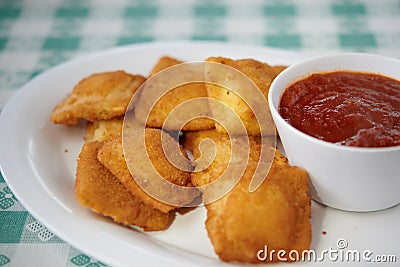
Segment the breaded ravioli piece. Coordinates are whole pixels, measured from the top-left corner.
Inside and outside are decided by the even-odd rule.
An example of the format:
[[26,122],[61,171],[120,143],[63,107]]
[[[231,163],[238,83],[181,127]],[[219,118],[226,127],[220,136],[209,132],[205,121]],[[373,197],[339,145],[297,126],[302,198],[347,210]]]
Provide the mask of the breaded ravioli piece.
[[86,127],[85,136],[84,138],[85,142],[98,141],[107,141],[112,139],[122,134],[123,121],[123,117],[119,117],[114,119],[108,120],[99,120],[92,122],[87,122]]
[[[163,96],[155,105],[149,115],[144,111],[138,109],[135,113],[136,119],[147,125],[145,126],[156,128],[162,128],[167,117],[174,108],[186,101],[201,97],[207,97],[207,91],[204,83],[198,82],[194,83],[191,83],[176,87]],[[167,130],[180,130],[183,125],[183,130],[190,131],[206,130],[214,128],[214,123],[211,119],[203,118],[196,118],[181,126],[179,123],[173,123],[169,125]],[[152,70],[149,79],[160,71],[172,66],[182,63],[182,61],[167,56],[160,58]],[[207,117],[212,116],[209,110],[207,100],[194,104],[192,109],[198,110],[201,115]],[[140,102],[153,101],[142,96],[139,99],[138,106]],[[179,116],[184,115],[182,112],[176,114]],[[173,77],[168,77],[168,79],[173,79]]]
[[[222,261],[235,261],[255,263],[261,263],[256,254],[267,246],[269,252],[282,250],[286,251],[286,257],[290,251],[295,250],[301,255],[302,251],[310,249],[311,239],[311,226],[310,222],[311,210],[310,198],[308,194],[307,177],[306,173],[298,168],[280,164],[274,164],[263,184],[253,194],[248,191],[251,175],[246,171],[240,182],[224,197],[206,206],[207,212],[206,228],[216,253]],[[267,257],[266,261],[279,261],[276,254],[271,257]]]
[[133,119],[133,116],[131,116],[126,120],[124,122],[124,117],[119,117],[114,119],[106,120],[99,120],[92,122],[87,122],[86,127],[85,136],[84,138],[85,142],[96,141],[108,141],[122,135],[123,126],[125,122],[125,130],[141,128],[142,126],[137,121]]
[[169,67],[183,63],[185,63],[184,62],[175,58],[167,56],[161,56],[153,67],[149,75],[149,77],[150,77],[163,70]]
[[51,120],[55,123],[69,125],[77,125],[83,119],[90,121],[103,120],[107,120],[124,115],[131,99],[135,92],[146,79],[140,75],[132,75],[122,71],[116,71],[114,72],[108,72],[93,74],[83,79],[76,85],[68,96],[55,107],[51,115]]
[[207,139],[213,140],[214,138],[223,137],[226,135],[227,139],[228,137],[226,134],[222,133],[218,133],[214,128],[213,130],[201,131],[197,131],[191,132],[187,131],[183,132],[183,146],[194,154],[195,152],[198,158],[200,155],[199,146],[201,141]]
[[98,161],[97,156],[99,150],[103,144],[102,142],[89,142],[84,144],[78,158],[76,175],[75,188],[76,198],[82,206],[89,207],[95,212],[112,218],[115,222],[127,225],[132,225],[140,227],[147,231],[155,231],[167,229],[172,222],[175,216],[174,212],[164,213],[150,206],[145,204],[138,198],[131,194],[119,180],[102,164]]
[[[127,165],[124,150],[122,143],[122,136],[105,143],[103,147],[99,150],[98,157],[99,161],[107,167],[121,182],[130,192],[146,204],[163,212],[168,212],[175,209],[189,204],[199,196],[199,192],[193,193],[189,193],[186,195],[177,195],[174,190],[167,187],[159,187],[159,185],[154,184],[156,191],[164,195],[168,196],[168,200],[176,202],[182,205],[171,205],[158,200],[143,190],[135,180],[130,171]],[[134,158],[129,160],[141,165],[148,159],[141,159],[142,156],[149,158],[152,164],[162,178],[172,183],[181,187],[192,187],[191,182],[191,177],[189,172],[178,169],[170,163],[164,153],[161,141],[161,130],[157,129],[146,128],[145,131],[146,148],[148,155],[138,155]],[[149,187],[154,185],[148,178],[149,174],[144,167],[141,171],[135,174],[137,179],[149,180]],[[167,135],[164,146],[179,146],[179,144],[171,137]],[[127,147],[130,147],[131,142],[137,142],[138,138],[134,135],[139,133],[133,133],[124,141],[128,142]],[[183,155],[187,158],[187,156],[181,148],[178,148]],[[173,157],[177,157],[177,155],[169,155]],[[185,168],[190,169],[189,165]],[[135,150],[133,154],[135,157]]]
[[[200,143],[202,140],[209,139],[213,140],[216,138],[223,138],[227,140],[229,140],[229,136],[225,133],[220,133],[215,130],[217,129],[213,129],[211,130],[204,131],[200,131],[188,132],[190,131],[183,132],[183,146],[194,154],[199,155],[200,151],[198,150],[199,148]],[[261,143],[261,137],[259,136],[248,136],[249,140],[251,140],[251,142]],[[270,137],[264,137],[266,141],[270,144],[274,140],[273,137],[269,138]]]
[[[195,186],[200,187],[212,182],[224,172],[230,159],[232,151],[231,145],[235,144],[244,149],[244,145],[245,140],[239,136],[231,136],[232,141],[228,135],[224,133],[219,133],[215,130],[191,132],[184,132],[183,137],[183,144],[185,148],[192,152],[194,159],[195,172],[192,172],[192,184]],[[260,153],[261,136],[248,136],[249,144],[252,149],[249,157],[254,161],[259,161]],[[266,150],[270,158],[276,152],[272,147],[275,146],[274,138],[265,137],[265,142]],[[245,160],[244,155],[238,155],[237,161],[241,161]],[[215,145],[215,152],[210,152],[213,148]],[[208,140],[210,142],[201,144],[202,142]],[[208,169],[204,169],[207,165],[211,165]],[[198,172],[199,169],[203,169],[205,171]]]
[[[269,251],[274,250],[285,250],[287,254],[292,250],[296,250],[300,253],[309,248],[311,241],[311,226],[310,222],[311,206],[311,200],[308,194],[307,172],[295,166],[289,166],[287,160],[279,151],[274,149],[275,154],[271,168],[263,183],[259,186],[257,190],[251,193],[249,191],[250,182],[257,166],[261,148],[259,142],[249,139],[250,153],[246,168],[238,183],[227,194],[208,204],[209,200],[215,199],[215,192],[209,191],[203,191],[203,198],[205,199],[207,212],[206,228],[216,253],[222,261],[232,261],[260,263],[257,257],[257,252],[267,246]],[[215,181],[225,172],[229,162],[239,162],[241,159],[231,159],[231,152],[230,141],[228,137],[214,135],[213,139],[216,149],[216,154],[213,162],[205,170],[192,173],[192,183],[197,186],[203,186]],[[194,149],[194,158],[198,159],[201,155],[197,149]],[[276,254],[272,261],[278,261]]]
[[[248,78],[254,82],[261,91],[267,101],[270,86],[275,77],[286,67],[282,66],[271,66],[265,63],[252,59],[241,59],[237,60],[221,57],[211,57],[206,59],[206,61],[223,64],[231,67],[244,73]],[[248,101],[253,97],[251,90],[248,90],[248,94],[244,93],[240,97],[227,89],[208,82],[207,86],[207,93],[209,97],[220,101],[231,107],[240,118],[244,125],[249,135],[260,135],[260,130],[259,125],[253,112],[250,108],[241,98],[242,98]],[[210,105],[210,109],[214,118],[216,121],[225,120],[227,124],[233,123],[234,117],[228,114],[217,106],[213,105]],[[219,84],[226,84],[227,82],[230,78],[217,73],[211,73],[214,81]],[[275,134],[275,127],[271,120],[270,124],[266,125],[267,131],[265,131],[264,135],[271,135]],[[216,132],[225,133],[225,129],[217,122],[215,124]],[[228,82],[235,86],[242,88],[239,80],[234,81],[232,80]],[[267,105],[264,109],[268,109]]]

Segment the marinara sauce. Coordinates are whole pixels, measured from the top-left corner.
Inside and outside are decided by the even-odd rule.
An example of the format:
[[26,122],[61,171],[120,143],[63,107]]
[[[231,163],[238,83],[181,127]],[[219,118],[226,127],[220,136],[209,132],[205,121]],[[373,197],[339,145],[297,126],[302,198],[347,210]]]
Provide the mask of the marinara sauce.
[[383,147],[400,145],[400,81],[379,74],[345,71],[334,71],[336,72],[319,73],[313,74],[290,85],[284,90],[280,101],[279,112],[286,121],[299,130],[312,136],[326,141],[343,145],[362,147]]

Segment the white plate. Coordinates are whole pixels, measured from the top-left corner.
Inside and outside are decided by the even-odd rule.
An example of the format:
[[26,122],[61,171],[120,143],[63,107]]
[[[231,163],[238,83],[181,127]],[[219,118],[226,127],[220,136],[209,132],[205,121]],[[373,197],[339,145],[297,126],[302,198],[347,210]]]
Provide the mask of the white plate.
[[[96,72],[122,69],[132,73],[147,74],[160,56],[169,55],[188,61],[201,60],[209,56],[223,56],[235,58],[253,58],[273,64],[291,64],[301,59],[299,55],[273,49],[210,43],[154,43],[128,46],[109,50],[73,60],[53,68],[34,78],[15,94],[1,114],[0,121],[0,162],[3,175],[12,190],[28,211],[62,239],[88,254],[110,265],[127,266],[223,266],[231,265],[220,262],[215,255],[204,226],[205,212],[202,207],[184,216],[178,216],[171,228],[164,232],[144,233],[119,226],[79,205],[74,198],[74,180],[76,161],[82,142],[83,128],[70,128],[53,124],[48,120],[52,109],[72,88],[80,79]],[[370,250],[373,257],[380,254],[393,255],[400,261],[399,243],[400,237],[400,206],[376,213],[351,213],[332,209],[313,203],[312,212],[313,239],[310,247],[319,253],[330,248],[338,250],[337,239],[344,238],[348,243],[347,249],[363,251]],[[291,266],[303,265],[310,266],[317,264],[313,262],[301,262]],[[326,254],[325,264],[333,264]]]

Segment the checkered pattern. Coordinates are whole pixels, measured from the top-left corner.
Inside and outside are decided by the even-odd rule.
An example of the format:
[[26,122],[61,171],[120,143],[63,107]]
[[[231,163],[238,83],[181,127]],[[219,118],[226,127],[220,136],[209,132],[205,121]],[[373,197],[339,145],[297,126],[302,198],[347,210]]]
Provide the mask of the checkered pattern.
[[210,0],[160,0],[156,1],[138,0],[134,1],[122,0],[116,1],[100,0],[92,1],[32,0],[26,1],[0,0],[0,109],[13,92],[33,76],[47,68],[80,54],[124,44],[163,40],[210,40],[249,44],[263,45],[301,51],[302,53],[319,54],[335,51],[365,51],[400,58],[400,0],[365,1],[357,0],[316,1],[312,0],[274,0],[270,1],[254,0],[241,1],[237,0],[214,1]]
[[[217,0],[132,0],[94,0],[90,1],[72,0],[0,0],[0,111],[14,92],[32,77],[48,68],[73,57],[93,51],[131,43],[167,40],[223,41],[244,44],[261,45],[293,50],[312,55],[341,51],[365,51],[400,58],[400,0],[328,0],[324,1],[306,0],[299,1],[293,0]],[[50,232],[23,208],[2,179],[0,179],[0,266],[101,266],[102,264],[71,247]]]

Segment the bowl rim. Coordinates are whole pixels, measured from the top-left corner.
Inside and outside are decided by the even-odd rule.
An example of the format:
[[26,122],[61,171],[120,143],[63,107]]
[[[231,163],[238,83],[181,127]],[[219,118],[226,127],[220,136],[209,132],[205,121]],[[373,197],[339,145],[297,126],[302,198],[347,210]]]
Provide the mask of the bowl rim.
[[[305,74],[302,74],[288,81],[281,81],[284,79],[295,70],[302,67],[302,66],[310,64],[316,61],[324,60],[329,61],[329,59],[343,57],[368,57],[387,61],[400,66],[400,60],[376,54],[355,52],[346,52],[342,53],[338,53],[311,57],[300,61],[288,67],[276,76],[271,85],[268,94],[268,102],[270,111],[276,125],[275,120],[278,120],[280,124],[287,128],[299,138],[316,144],[331,149],[342,151],[365,153],[376,153],[400,151],[400,145],[383,147],[361,147],[341,145],[316,138],[301,131],[296,128],[283,119],[278,110],[279,105],[283,90],[290,84],[302,79],[307,76],[314,73],[319,73],[335,71],[339,70],[344,71],[352,71],[357,72],[357,70],[344,67],[342,68],[333,66],[331,70],[319,70],[311,71]],[[390,77],[400,82],[400,78],[395,78],[388,74],[377,72],[360,70],[360,72],[368,72]],[[279,97],[277,102],[278,106],[274,106],[273,95],[276,90],[280,90]],[[281,89],[277,89],[279,82],[284,84]]]

